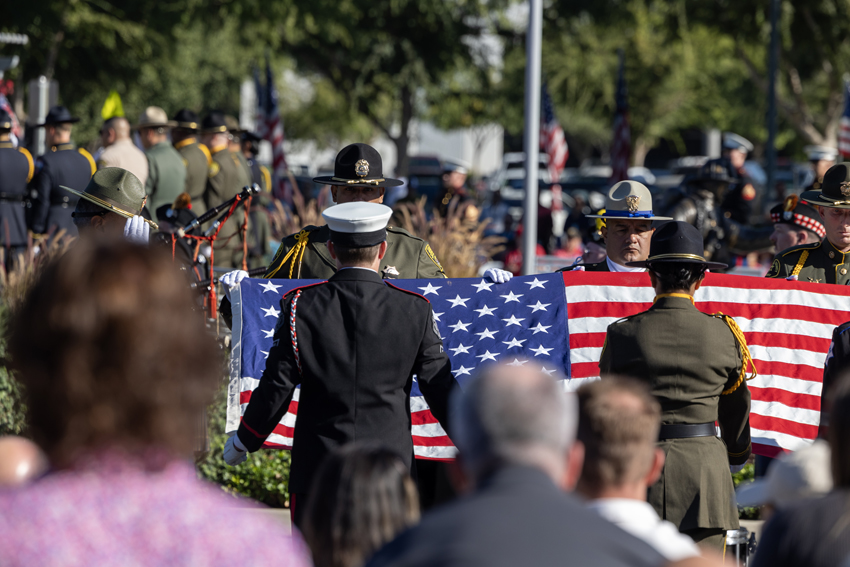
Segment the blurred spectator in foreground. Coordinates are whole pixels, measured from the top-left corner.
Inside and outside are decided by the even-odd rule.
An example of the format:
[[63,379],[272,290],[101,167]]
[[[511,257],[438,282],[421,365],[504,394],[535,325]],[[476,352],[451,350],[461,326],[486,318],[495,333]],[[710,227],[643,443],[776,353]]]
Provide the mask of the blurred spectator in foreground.
[[310,565],[308,551],[298,536],[288,537],[280,525],[244,510],[247,504],[224,495],[219,488],[201,484],[191,463],[195,421],[203,408],[212,401],[223,372],[222,355],[193,306],[191,294],[167,253],[125,243],[83,240],[47,269],[28,294],[11,327],[9,347],[26,396],[27,422],[34,440],[46,453],[53,469],[50,474],[19,490],[0,492],[0,564],[7,566],[112,566],[116,565],[205,566],[264,565],[279,567]]
[[148,160],[144,152],[133,143],[130,133],[130,125],[127,119],[123,117],[114,117],[105,121],[100,130],[101,144],[104,150],[97,159],[98,170],[107,167],[119,167],[131,172],[145,185],[148,175]]
[[377,445],[350,444],[330,453],[319,470],[306,506],[304,536],[311,549],[315,567],[360,567],[377,550],[403,530],[419,521],[419,504],[416,486],[410,477],[403,461],[392,451]]
[[764,477],[738,487],[736,491],[736,499],[739,507],[746,507],[761,506],[760,518],[765,521],[777,508],[781,508],[805,498],[823,495],[830,491],[833,485],[830,470],[830,452],[828,443],[822,439],[816,439],[812,445],[791,453],[784,454],[775,460]]
[[579,404],[579,419],[577,439],[585,446],[585,457],[582,472],[577,485],[577,491],[590,500],[587,506],[612,523],[648,543],[670,561],[701,554],[691,538],[679,532],[675,525],[661,519],[646,499],[648,487],[653,485],[659,478],[665,462],[664,452],[656,446],[660,427],[660,405],[651,394],[647,386],[635,380],[615,378],[609,378],[582,386],[577,392]]
[[45,456],[38,446],[31,441],[22,437],[10,435],[0,437],[0,487],[11,487],[23,485],[40,476],[47,470],[47,461]]
[[561,383],[536,367],[492,366],[470,382],[463,391],[455,390],[450,435],[460,451],[454,479],[459,489],[469,488],[472,494],[427,513],[420,524],[406,531],[374,556],[368,564],[374,567],[389,565],[451,567],[457,566],[486,565],[493,567],[523,565],[546,566],[565,565],[607,566],[622,565],[660,565],[664,559],[645,543],[624,532],[583,507],[575,497],[564,491],[571,489],[581,469],[582,453],[580,444],[574,444],[576,425],[576,403],[573,395],[563,393]]
[[850,484],[850,377],[845,375],[835,386],[828,436],[831,458],[831,467],[834,486],[833,490],[821,497],[800,501],[781,508],[773,515],[765,526],[753,563],[754,567],[769,566],[773,567],[794,566],[821,567],[837,567],[847,565],[850,557]]

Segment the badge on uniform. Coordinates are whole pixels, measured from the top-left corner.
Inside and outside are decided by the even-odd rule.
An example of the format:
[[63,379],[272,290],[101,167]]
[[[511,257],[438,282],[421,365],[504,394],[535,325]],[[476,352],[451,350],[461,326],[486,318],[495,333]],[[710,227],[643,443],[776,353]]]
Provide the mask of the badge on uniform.
[[395,266],[386,265],[382,270],[382,277],[385,279],[397,279],[401,276]]
[[627,203],[628,211],[631,213],[636,213],[639,209],[640,199],[640,195],[627,195],[625,198]]

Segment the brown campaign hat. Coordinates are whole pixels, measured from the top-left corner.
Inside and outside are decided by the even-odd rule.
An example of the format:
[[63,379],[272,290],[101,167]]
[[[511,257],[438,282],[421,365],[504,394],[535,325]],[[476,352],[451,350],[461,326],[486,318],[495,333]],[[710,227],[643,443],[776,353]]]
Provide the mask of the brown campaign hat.
[[177,123],[168,119],[167,115],[162,108],[155,106],[148,106],[140,116],[137,124],[133,126],[133,129],[152,128],[166,127],[169,128],[176,126]]

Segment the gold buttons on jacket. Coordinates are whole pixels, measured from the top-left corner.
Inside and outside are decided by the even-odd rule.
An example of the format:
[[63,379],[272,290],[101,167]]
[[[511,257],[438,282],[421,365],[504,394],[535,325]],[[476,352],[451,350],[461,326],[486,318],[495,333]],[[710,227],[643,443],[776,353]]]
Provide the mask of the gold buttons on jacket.
[[846,268],[842,268],[841,270],[840,268],[840,274],[842,275],[846,275],[848,270]]
[[835,257],[835,253],[832,251],[831,250],[828,254],[830,258],[834,258]]

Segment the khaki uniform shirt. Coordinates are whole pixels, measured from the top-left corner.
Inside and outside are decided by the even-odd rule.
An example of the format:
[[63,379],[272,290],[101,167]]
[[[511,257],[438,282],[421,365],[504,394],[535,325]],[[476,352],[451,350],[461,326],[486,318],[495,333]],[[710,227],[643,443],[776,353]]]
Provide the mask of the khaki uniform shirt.
[[797,275],[799,281],[803,282],[824,283],[847,285],[850,280],[850,253],[846,254],[841,252],[826,239],[821,242],[799,245],[778,253],[766,278],[786,278],[792,275]]
[[98,169],[106,167],[119,167],[131,172],[145,185],[148,177],[148,161],[144,152],[134,145],[130,139],[126,139],[117,141],[103,150],[97,162]]
[[208,175],[212,161],[209,149],[203,144],[197,142],[196,138],[188,138],[174,144],[175,149],[180,153],[186,168],[186,177],[185,190],[192,199],[192,212],[199,216],[205,212],[207,208],[203,198],[207,185]]
[[[212,163],[208,170],[207,188],[205,194],[205,202],[208,209],[221,204],[239,194],[246,183],[246,174],[225,144],[211,149]],[[240,206],[220,230],[215,245],[215,265],[241,268],[242,253],[243,243],[238,231],[244,220],[244,211]]]
[[149,197],[147,207],[155,221],[157,208],[163,205],[172,204],[175,200],[185,189],[186,168],[180,155],[169,142],[161,142],[148,149],[146,153],[149,166],[149,173],[146,185],[146,191]]
[[705,437],[666,440],[659,444],[666,454],[666,462],[660,479],[649,489],[648,500],[662,518],[675,524],[681,531],[702,528],[734,529],[739,527],[738,514],[733,499],[734,489],[729,466],[745,463],[751,452],[749,418],[750,394],[742,374],[742,350],[733,332],[723,319],[697,311],[689,297],[678,294],[661,294],[649,310],[609,325],[600,362],[600,375],[622,375],[634,377],[646,383],[661,405],[661,424],[694,424],[719,422],[723,438]]

